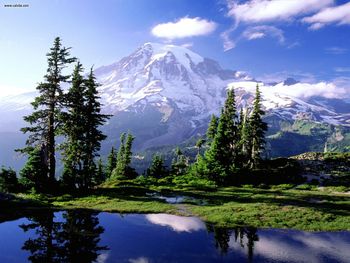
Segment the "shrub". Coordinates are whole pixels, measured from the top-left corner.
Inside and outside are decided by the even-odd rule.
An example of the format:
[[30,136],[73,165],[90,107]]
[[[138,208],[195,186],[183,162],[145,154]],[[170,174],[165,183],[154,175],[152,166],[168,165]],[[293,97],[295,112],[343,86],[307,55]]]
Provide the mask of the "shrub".
[[189,187],[199,189],[205,189],[203,190],[210,189],[215,189],[217,186],[215,182],[204,178],[200,178],[196,176],[193,176],[189,174],[189,175],[178,176],[174,177],[173,182],[175,184],[178,186],[185,187]]
[[18,191],[18,180],[16,176],[16,172],[10,168],[8,169],[7,169],[4,167],[2,167],[0,173],[0,191],[5,192],[14,192]]

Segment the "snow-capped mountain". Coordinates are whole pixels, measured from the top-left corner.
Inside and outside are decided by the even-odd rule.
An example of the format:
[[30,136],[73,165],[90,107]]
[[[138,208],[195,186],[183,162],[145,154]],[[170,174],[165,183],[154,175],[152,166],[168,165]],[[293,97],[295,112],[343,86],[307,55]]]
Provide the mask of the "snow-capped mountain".
[[[226,97],[227,88],[234,88],[238,107],[250,107],[254,98],[256,84],[259,84],[262,95],[262,104],[267,114],[266,118],[270,127],[268,135],[274,139],[279,138],[286,139],[279,132],[289,132],[288,140],[301,140],[303,145],[309,135],[322,134],[319,140],[309,142],[311,147],[300,149],[300,152],[310,150],[320,150],[326,142],[334,142],[338,145],[346,146],[350,131],[350,105],[349,94],[332,83],[302,83],[290,77],[283,81],[271,83],[258,81],[241,71],[224,69],[214,60],[205,58],[186,48],[180,46],[151,43],[145,43],[134,52],[115,63],[97,68],[94,72],[100,85],[99,90],[103,105],[103,112],[114,115],[103,129],[108,134],[108,140],[104,143],[105,151],[109,150],[110,146],[118,143],[120,133],[129,130],[136,136],[135,145],[135,150],[144,149],[151,147],[180,143],[194,135],[203,134],[207,127],[211,114],[219,114]],[[0,98],[0,132],[9,132],[18,131],[24,125],[22,117],[30,112],[31,108],[30,102],[34,99],[36,92]],[[302,126],[298,121],[313,123]],[[298,133],[298,137],[291,137],[290,132]],[[321,130],[320,125],[328,126]],[[277,152],[282,155],[291,153]],[[280,142],[276,147],[283,146]]]
[[206,116],[216,112],[222,105],[224,98],[223,92],[226,87],[232,80],[248,78],[244,74],[236,71],[224,70],[220,67],[218,63],[212,60],[204,58],[186,48],[172,45],[164,45],[153,43],[146,43],[129,56],[114,64],[96,69],[95,74],[102,85],[100,89],[106,109],[109,113],[114,113],[125,110],[130,110],[130,106],[138,105],[140,107],[147,105],[152,105],[161,108],[168,109],[176,107],[181,113],[190,112],[195,116]]
[[[254,94],[257,82],[242,72],[230,70],[223,70],[217,62],[203,57],[183,47],[177,46],[152,43],[146,43],[129,56],[114,64],[96,69],[95,74],[102,85],[100,90],[107,113],[115,113],[127,110],[140,110],[147,105],[152,105],[159,109],[167,119],[176,110],[180,113],[190,115],[193,121],[205,119],[212,114],[217,114],[222,106],[226,95],[225,88],[235,88],[237,97],[238,105],[244,107],[250,104]],[[339,110],[336,104],[330,105],[330,98],[321,96],[315,97],[313,93],[307,92],[316,88],[320,90],[330,88],[328,83],[309,84],[301,83],[289,77],[284,82],[269,84],[259,83],[263,97],[263,105],[269,114],[274,114],[285,119],[305,119],[337,125],[350,125],[350,110],[346,112]],[[343,101],[345,107],[350,105]]]
[[[231,88],[235,89],[238,107],[249,107],[254,99],[256,83],[259,84],[262,94],[262,102],[272,131],[278,131],[282,127],[280,122],[292,124],[298,120],[329,125],[350,126],[350,104],[343,100],[339,99],[342,90],[329,83],[322,82],[313,84],[299,82],[294,79],[289,78],[279,83],[265,83],[257,81],[243,72],[222,69],[218,62],[201,56],[186,48],[178,46],[153,43],[146,43],[130,55],[113,64],[95,69],[95,73],[101,85],[100,90],[103,101],[105,112],[117,115],[115,121],[111,120],[110,131],[116,126],[139,133],[140,129],[149,130],[148,134],[142,133],[139,143],[140,148],[178,143],[198,133],[204,133],[211,114],[219,114],[226,97],[226,89]],[[147,128],[139,125],[143,122],[148,122]],[[151,119],[150,115],[157,116]]]

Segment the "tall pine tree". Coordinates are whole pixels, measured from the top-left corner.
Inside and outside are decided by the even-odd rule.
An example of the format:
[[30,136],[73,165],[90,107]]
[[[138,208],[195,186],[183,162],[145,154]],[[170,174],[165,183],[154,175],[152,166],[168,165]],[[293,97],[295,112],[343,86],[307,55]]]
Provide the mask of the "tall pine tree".
[[87,79],[84,79],[81,73],[83,70],[82,65],[78,62],[74,70],[72,81],[72,85],[66,97],[66,104],[67,112],[62,113],[64,125],[63,131],[67,141],[63,144],[64,167],[63,182],[67,182],[73,186],[78,186],[78,188],[90,188],[94,182],[94,178],[96,171],[95,157],[97,156],[101,146],[101,141],[107,137],[99,130],[99,126],[103,125],[106,119],[110,116],[101,114],[101,107],[97,91],[97,84],[94,77],[92,69]]
[[239,150],[240,149],[239,159],[240,167],[247,168],[249,165],[251,153],[251,146],[250,135],[251,137],[250,123],[248,111],[247,107],[244,112],[242,107],[241,109],[240,116],[239,130],[240,132]]
[[101,147],[101,142],[107,137],[103,133],[99,128],[107,121],[110,115],[106,115],[101,113],[101,107],[100,98],[98,95],[97,87],[100,85],[96,81],[92,67],[88,77],[85,82],[86,88],[86,99],[85,110],[84,115],[86,120],[85,127],[85,146],[86,146],[84,158],[84,165],[85,183],[88,188],[96,170],[95,158],[99,156],[99,151]]
[[224,107],[223,113],[220,117],[220,122],[224,122],[224,130],[225,128],[224,134],[229,153],[230,156],[227,157],[227,162],[234,164],[232,165],[236,165],[239,149],[238,151],[239,134],[238,127],[237,112],[235,100],[235,94],[233,88],[228,91],[227,96]]
[[63,182],[67,187],[75,188],[76,185],[79,188],[83,188],[85,179],[84,170],[84,165],[83,161],[85,158],[86,150],[86,138],[85,134],[86,130],[86,118],[85,114],[86,94],[86,89],[83,76],[82,77],[83,68],[79,61],[75,67],[72,78],[72,84],[66,96],[66,105],[67,111],[61,114],[61,118],[64,124],[63,129],[63,134],[67,137],[61,148],[63,149],[63,159],[64,163]]
[[221,114],[220,116],[216,133],[208,151],[206,152],[205,156],[209,163],[208,170],[212,170],[214,179],[219,182],[222,182],[232,173],[233,169],[232,168],[237,166],[238,146],[239,135],[238,131],[237,122],[237,115],[235,101],[235,97],[234,90],[232,89],[227,92],[227,98]]
[[257,83],[256,90],[256,94],[254,102],[253,110],[249,120],[249,139],[251,143],[250,155],[251,165],[252,168],[256,167],[259,163],[261,159],[261,154],[265,147],[265,133],[267,130],[267,124],[262,120],[262,116],[265,114],[261,107],[261,94]]
[[[61,86],[62,83],[67,82],[71,75],[66,75],[62,72],[69,64],[75,61],[75,58],[70,57],[70,48],[62,47],[61,40],[58,36],[54,41],[53,47],[52,47],[47,55],[48,66],[46,75],[44,77],[44,82],[40,83],[37,87],[39,94],[32,103],[34,110],[32,114],[24,117],[24,120],[29,123],[29,126],[21,129],[23,133],[30,133],[29,137],[26,143],[29,146],[41,145],[45,150],[46,155],[42,165],[47,165],[47,176],[51,188],[55,181],[55,171],[56,167],[55,152],[56,143],[55,142],[55,137],[60,126],[58,119],[60,113],[63,105],[63,92]],[[23,152],[31,148],[24,148]]]

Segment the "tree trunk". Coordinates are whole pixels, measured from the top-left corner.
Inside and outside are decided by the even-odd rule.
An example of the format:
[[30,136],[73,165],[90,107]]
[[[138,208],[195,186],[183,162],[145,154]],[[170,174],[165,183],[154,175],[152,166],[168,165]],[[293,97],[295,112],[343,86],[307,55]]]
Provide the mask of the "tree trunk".
[[55,168],[56,164],[55,157],[55,140],[54,121],[54,105],[51,105],[50,108],[49,119],[48,136],[48,140],[47,144],[48,148],[48,175],[50,183],[50,184],[55,182]]

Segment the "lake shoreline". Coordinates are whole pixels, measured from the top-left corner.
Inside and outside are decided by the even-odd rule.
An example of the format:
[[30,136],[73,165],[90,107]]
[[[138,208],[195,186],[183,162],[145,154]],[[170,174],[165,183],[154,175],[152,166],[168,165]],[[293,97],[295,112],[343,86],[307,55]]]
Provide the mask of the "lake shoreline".
[[[40,209],[66,210],[79,209],[86,209],[98,212],[128,213],[165,213],[177,215],[191,215],[196,216],[206,222],[217,226],[230,228],[240,226],[248,226],[260,228],[271,228],[292,229],[308,231],[350,231],[350,197],[348,193],[340,193],[331,188],[321,188],[299,189],[304,187],[292,187],[288,185],[278,185],[265,189],[248,185],[240,187],[223,187],[207,190],[198,190],[189,188],[175,189],[168,185],[154,185],[142,186],[122,181],[110,188],[101,188],[95,189],[89,194],[78,196],[69,195],[53,196],[38,194],[20,194],[14,195],[8,200],[0,201],[0,221],[6,221],[6,215],[26,213]],[[167,203],[166,199],[158,197],[173,197],[186,196],[180,203]]]

